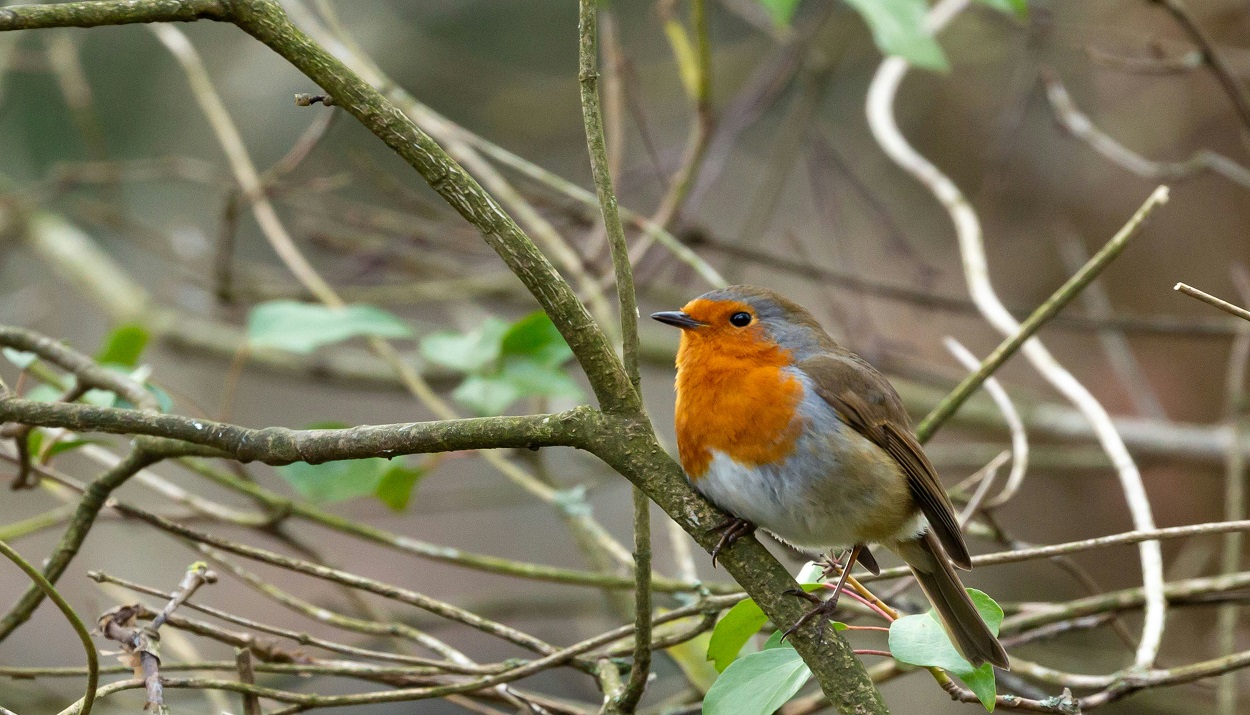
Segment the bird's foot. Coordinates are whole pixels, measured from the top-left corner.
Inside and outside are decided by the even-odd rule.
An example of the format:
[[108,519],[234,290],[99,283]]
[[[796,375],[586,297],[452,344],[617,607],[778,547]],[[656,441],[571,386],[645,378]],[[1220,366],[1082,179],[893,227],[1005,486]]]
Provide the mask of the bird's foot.
[[711,550],[712,564],[715,568],[720,552],[731,546],[739,539],[752,533],[757,529],[756,525],[746,520],[736,517],[732,517],[712,531],[721,531],[721,537],[715,547]]
[[836,611],[840,593],[836,593],[830,598],[824,601],[814,594],[798,589],[792,589],[785,592],[785,593],[799,596],[816,604],[813,608],[801,617],[788,629],[782,634],[782,642],[814,618],[818,619],[818,635],[820,639],[824,638],[826,627],[834,612]]
[[840,558],[835,558],[831,552],[815,563],[822,568],[822,580],[828,581],[840,576],[843,568],[842,563],[845,556],[849,554],[849,550]]
[[[849,550],[848,555],[844,558],[845,566],[840,566],[830,558],[831,565],[841,573],[830,597],[822,602],[817,597],[804,593],[805,598],[818,601],[818,605],[802,617],[790,628],[783,635],[783,640],[814,617],[819,617],[819,637],[823,639],[828,620],[836,609],[839,598],[846,586],[850,572],[857,560],[861,559],[868,549],[862,544],[857,544]],[[825,577],[828,578],[832,569],[826,568]],[[869,559],[875,567],[875,562],[869,555]]]
[[827,555],[822,559],[816,562],[822,569],[822,576],[824,580],[831,580],[835,577],[841,577],[844,561],[852,569],[857,562],[871,573],[879,576],[881,569],[866,545],[860,545],[858,554],[853,561],[848,561],[846,557],[855,549],[849,549],[839,558],[835,559],[832,554]]

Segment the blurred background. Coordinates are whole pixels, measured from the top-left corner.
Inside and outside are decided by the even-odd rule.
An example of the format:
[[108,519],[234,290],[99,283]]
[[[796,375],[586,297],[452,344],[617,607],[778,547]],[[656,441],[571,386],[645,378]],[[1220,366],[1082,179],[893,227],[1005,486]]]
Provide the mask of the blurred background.
[[[1237,326],[1228,316],[1171,290],[1178,280],[1244,305],[1235,272],[1250,259],[1247,122],[1174,16],[1147,0],[1032,1],[1024,20],[974,3],[939,36],[952,68],[908,73],[895,105],[904,135],[963,189],[983,222],[992,282],[1004,303],[1026,315],[1108,239],[1165,177],[1173,197],[1091,291],[1103,301],[1077,301],[1041,337],[1110,412],[1135,426],[1131,440],[1160,527],[1225,519],[1224,429],[1238,406],[1226,383]],[[249,308],[267,300],[308,297],[269,249],[179,63],[147,27],[0,34],[0,200],[6,217],[0,242],[0,322],[30,327],[92,354],[117,324],[142,322],[154,337],[142,359],[180,412],[251,426],[405,422],[431,417],[357,341],[286,360],[250,359],[238,351]],[[840,2],[808,0],[782,29],[750,0],[723,0],[706,5],[711,57],[710,132],[690,188],[669,222],[671,232],[732,281],[770,286],[810,307],[840,340],[895,378],[918,419],[965,371],[941,346],[948,334],[984,357],[1001,338],[970,306],[950,218],[927,190],[892,164],[873,140],[864,118],[865,91],[882,58],[859,14]],[[441,331],[469,332],[491,316],[514,321],[537,306],[473,230],[374,136],[337,108],[294,106],[291,95],[319,91],[292,67],[231,25],[184,25],[295,243],[347,300],[381,306],[404,318],[416,336],[394,344],[446,394],[461,377],[420,357],[420,338]],[[578,97],[575,3],[370,0],[339,4],[339,22],[397,85],[451,122],[584,189],[592,190]],[[519,488],[477,456],[458,454],[431,463],[402,513],[366,497],[326,506],[348,518],[442,545],[546,564],[592,568],[555,508]],[[612,3],[604,90],[618,98],[618,189],[622,205],[651,216],[669,193],[698,120],[665,31],[666,19],[686,20],[685,2]],[[1000,372],[1028,423],[1033,455],[1023,488],[993,519],[1021,543],[1056,543],[1132,529],[1116,476],[1075,412],[1019,357]],[[560,644],[627,622],[599,590],[512,579],[411,558],[300,522],[283,527],[315,549],[315,558],[448,600]],[[198,552],[147,527],[105,516],[59,585],[88,619],[131,596],[102,589],[84,575],[93,568],[169,591]],[[1007,604],[1063,601],[1141,584],[1135,546],[1075,555],[1086,581],[1049,562],[977,570],[965,580]],[[623,544],[631,539],[628,483],[585,454],[546,450],[512,458],[567,490],[584,488],[595,519]],[[493,164],[570,246],[593,278],[611,269],[595,211],[552,185]],[[1036,641],[1012,652],[1067,672],[1106,674],[1131,663],[1133,648],[1107,624]],[[949,486],[969,476],[1010,444],[992,406],[951,423],[932,444],[932,456]],[[1250,6],[1239,0],[1190,0],[1189,9],[1242,87],[1250,75]],[[82,650],[48,604],[0,647],[0,664],[78,665]],[[1174,666],[1219,654],[1216,604],[1224,595],[1170,608],[1160,666]],[[696,271],[656,247],[637,268],[643,313],[677,307],[710,287]],[[645,399],[656,428],[671,445],[673,333],[644,324]],[[1205,682],[1143,692],[1102,713],[1213,713],[1217,685]],[[18,713],[56,712],[81,691],[79,680],[0,680],[0,704]],[[321,628],[226,577],[196,598],[297,630]],[[883,688],[894,713],[977,712],[977,705],[954,704],[921,673]],[[1164,543],[1169,581],[1220,572],[1220,536]],[[470,630],[398,612],[477,659],[496,660],[519,653]],[[525,682],[527,688],[587,703],[599,702],[593,678],[563,669]],[[657,712],[692,689],[672,659],[660,656],[645,705]],[[0,524],[11,524],[63,504],[53,491],[10,491],[0,502]],[[354,608],[333,586],[254,567],[313,602]],[[236,506],[248,500],[173,466],[155,471],[198,494]],[[1110,159],[1063,126],[1076,111],[1125,152]],[[661,513],[656,510],[656,569],[670,575],[681,569]],[[34,562],[52,549],[61,530],[49,527],[15,543]],[[453,702],[426,701],[343,712],[465,712]],[[508,413],[563,409],[578,400],[561,395],[515,400]],[[204,527],[280,551],[292,542],[226,525]],[[142,485],[128,484],[118,495],[158,510],[170,503]],[[202,693],[169,692],[177,712],[210,712]],[[295,494],[273,468],[248,466],[247,474],[277,492]],[[133,691],[106,698],[96,712],[133,712],[142,696]],[[0,580],[0,603],[12,603],[28,584],[10,568]],[[85,480],[100,468],[72,453],[57,466]],[[1199,152],[1218,153],[1220,171],[1178,167]],[[728,580],[696,546],[692,559],[701,578]],[[326,693],[358,686],[320,679],[286,686]],[[230,659],[230,648],[199,639],[199,658]],[[1057,694],[1059,687],[1015,680],[1026,694]],[[1056,112],[1043,78],[1071,100]],[[1122,615],[1127,634],[1139,634],[1139,612]],[[974,552],[999,550],[990,540],[973,539]],[[794,569],[806,559],[773,546]],[[1237,620],[1237,648],[1248,647],[1243,620]]]

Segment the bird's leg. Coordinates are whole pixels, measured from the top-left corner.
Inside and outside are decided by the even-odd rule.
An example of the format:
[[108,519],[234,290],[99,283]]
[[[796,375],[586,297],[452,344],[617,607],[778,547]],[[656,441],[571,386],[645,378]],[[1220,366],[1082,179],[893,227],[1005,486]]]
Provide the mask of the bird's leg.
[[732,517],[712,530],[722,532],[721,537],[715,547],[711,550],[712,564],[714,568],[720,553],[734,544],[739,539],[756,531],[756,525],[744,519]]
[[838,581],[831,596],[827,599],[822,601],[814,595],[803,592],[796,594],[817,602],[816,606],[803,616],[783,634],[783,640],[796,631],[813,618],[819,617],[819,634],[822,639],[827,621],[836,609],[839,598],[844,588],[852,568],[865,546],[857,545],[851,549]]

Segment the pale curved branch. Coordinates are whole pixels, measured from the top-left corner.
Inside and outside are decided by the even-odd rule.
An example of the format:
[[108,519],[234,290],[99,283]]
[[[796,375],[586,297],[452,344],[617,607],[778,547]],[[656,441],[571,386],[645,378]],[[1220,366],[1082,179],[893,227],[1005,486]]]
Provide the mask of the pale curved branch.
[[[1021,326],[999,300],[992,286],[982,240],[981,225],[974,209],[953,181],[913,148],[900,131],[894,118],[893,103],[909,65],[902,58],[891,57],[882,62],[869,88],[866,109],[869,126],[877,142],[893,161],[926,186],[949,213],[956,232],[970,294],[988,321],[1003,334],[1009,336],[1019,332]],[[1038,338],[1029,338],[1020,349],[1044,377],[1080,409],[1090,423],[1116,469],[1135,527],[1141,530],[1153,530],[1154,522],[1149,501],[1136,465],[1105,410],[1097,400],[1076,378],[1054,359]],[[1146,667],[1153,663],[1159,649],[1165,624],[1166,601],[1163,594],[1164,575],[1161,550],[1157,542],[1144,542],[1139,546],[1144,586],[1149,594],[1140,644],[1135,659],[1136,666]],[[942,0],[929,12],[929,25],[935,33],[967,6],[969,0]],[[1166,197],[1166,188],[1160,187],[1154,199]]]

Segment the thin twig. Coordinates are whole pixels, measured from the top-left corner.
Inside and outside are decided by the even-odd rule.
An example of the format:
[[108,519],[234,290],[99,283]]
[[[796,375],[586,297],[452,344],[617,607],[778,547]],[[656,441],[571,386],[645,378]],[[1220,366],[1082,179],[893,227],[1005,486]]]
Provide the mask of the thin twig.
[[1225,156],[1209,150],[1199,150],[1186,160],[1175,162],[1162,162],[1149,159],[1127,147],[1103,131],[1084,113],[1078,108],[1057,74],[1048,68],[1042,68],[1041,75],[1047,98],[1056,119],[1064,129],[1113,163],[1141,177],[1157,181],[1179,181],[1203,171],[1211,171],[1243,187],[1250,188],[1250,170]]
[[[252,661],[251,651],[245,648],[237,648],[235,652],[237,669],[240,682],[251,685],[255,685],[254,667]],[[258,696],[253,693],[244,693],[243,697],[244,715],[262,715],[262,710]]]
[[[1250,531],[1250,519],[1232,522],[1215,522],[1195,525],[1126,532],[1113,535],[1057,544],[972,556],[973,566],[989,566],[1006,564],[1070,554],[1113,546],[1137,544],[1152,541],[1201,535],[1222,534]],[[864,582],[903,577],[910,573],[906,567],[883,569],[879,575],[865,575],[858,578]]]
[[[638,312],[630,254],[619,215],[606,149],[598,86],[598,7],[595,0],[579,0],[579,81],[585,133],[592,170],[614,268],[619,306],[624,367],[635,391],[641,394],[638,354]],[[633,664],[629,679],[619,693],[604,692],[606,697],[611,697],[616,711],[625,715],[633,713],[644,692],[650,671],[651,657],[651,548],[650,501],[638,487],[633,487],[635,599],[635,642]]]
[[1173,289],[1220,309],[1230,314],[1245,320],[1250,320],[1250,311],[1211,295],[1184,283],[1176,283]]
[[1153,4],[1161,5],[1167,9],[1189,35],[1201,53],[1204,60],[1221,85],[1246,129],[1250,129],[1250,94],[1228,65],[1222,54],[1217,51],[1215,42],[1191,13],[1182,0],[1150,0]]
[[[987,509],[1001,506],[1006,503],[1017,493],[1023,482],[1028,465],[1029,443],[1023,422],[1006,391],[995,377],[990,376],[984,383],[984,388],[999,409],[1010,431],[1012,466],[1006,483],[1001,491],[983,504]],[[953,337],[948,336],[944,341],[948,350],[968,369],[976,372],[982,364],[971,352]],[[991,480],[992,474],[986,477],[987,482]]]
[[81,619],[48,579],[5,542],[0,540],[0,553],[16,564],[53,603],[58,607],[69,622],[78,636],[86,654],[87,668],[87,683],[79,711],[81,715],[88,715],[93,707],[98,685],[99,668],[98,657],[88,629]]
[[[1141,228],[1149,214],[1167,200],[1167,187],[1159,187],[1119,231],[1084,267],[1057,290],[1023,322],[1018,324],[1004,311],[996,319],[1006,318],[1014,326],[1005,340],[983,361],[979,370],[963,380],[918,426],[916,432],[922,441],[927,440],[959,407],[964,401],[1018,349],[1027,344],[1038,329],[1077,295],[1084,286],[1101,272],[1104,267],[1120,253]],[[960,221],[979,235],[979,223],[969,207],[967,216],[959,209]],[[959,191],[951,184],[950,190]]]

